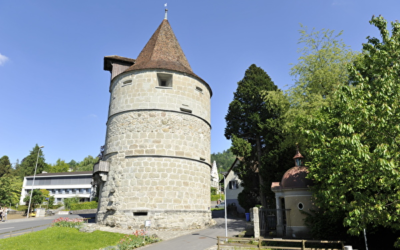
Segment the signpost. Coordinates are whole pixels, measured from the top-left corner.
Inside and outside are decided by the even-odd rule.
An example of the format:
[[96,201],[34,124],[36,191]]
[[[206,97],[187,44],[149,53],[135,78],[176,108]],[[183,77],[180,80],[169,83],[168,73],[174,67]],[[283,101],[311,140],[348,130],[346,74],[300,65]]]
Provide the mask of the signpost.
[[145,220],[145,225],[144,223],[145,229],[145,234],[142,236],[144,236],[143,241],[144,244],[145,242],[145,237],[147,233],[147,227],[148,229],[151,225],[151,221],[149,220]]

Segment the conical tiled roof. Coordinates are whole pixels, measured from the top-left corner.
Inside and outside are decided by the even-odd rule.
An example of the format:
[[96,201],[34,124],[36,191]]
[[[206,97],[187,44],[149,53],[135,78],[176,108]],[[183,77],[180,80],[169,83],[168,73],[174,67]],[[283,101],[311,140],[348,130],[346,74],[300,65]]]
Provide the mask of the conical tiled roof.
[[136,60],[135,64],[128,68],[125,72],[136,70],[147,69],[164,69],[177,71],[189,74],[198,78],[198,76],[194,74],[173,32],[168,20],[164,19],[158,28],[152,36]]

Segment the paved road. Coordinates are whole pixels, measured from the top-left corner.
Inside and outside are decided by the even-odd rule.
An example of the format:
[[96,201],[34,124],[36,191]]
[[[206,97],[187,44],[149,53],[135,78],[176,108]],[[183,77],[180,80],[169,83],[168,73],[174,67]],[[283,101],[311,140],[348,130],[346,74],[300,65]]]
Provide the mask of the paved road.
[[[91,218],[95,216],[94,214],[85,214],[83,215],[60,215],[52,216],[41,218],[19,219],[11,220],[4,222],[0,222],[0,239],[6,238],[10,237],[10,232],[12,237],[17,236],[34,231],[39,231],[44,229],[50,226],[51,222],[55,219],[60,217],[77,218]],[[90,219],[89,222],[93,222]]]
[[[217,236],[225,236],[225,222],[223,216],[223,211],[216,211],[220,213],[213,213],[213,217],[216,221],[218,223],[213,227],[196,232],[191,234],[178,237],[173,239],[150,245],[140,248],[144,250],[176,250],[180,249],[189,250],[203,250],[211,247],[217,245]],[[241,232],[245,230],[246,222],[242,219],[236,219],[228,218],[228,236],[236,235]]]

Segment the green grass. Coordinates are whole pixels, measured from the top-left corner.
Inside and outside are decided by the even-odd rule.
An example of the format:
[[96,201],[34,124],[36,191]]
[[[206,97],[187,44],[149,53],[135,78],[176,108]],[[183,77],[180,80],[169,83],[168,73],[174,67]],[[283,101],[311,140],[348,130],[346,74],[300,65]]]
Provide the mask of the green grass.
[[224,208],[211,208],[211,212],[212,211],[224,210]]
[[112,245],[116,245],[125,234],[112,233],[110,232],[96,231],[89,233],[79,232],[77,228],[55,227],[51,227],[37,232],[29,233],[19,236],[3,239],[0,240],[0,249],[5,250],[58,250],[90,250],[102,248]]

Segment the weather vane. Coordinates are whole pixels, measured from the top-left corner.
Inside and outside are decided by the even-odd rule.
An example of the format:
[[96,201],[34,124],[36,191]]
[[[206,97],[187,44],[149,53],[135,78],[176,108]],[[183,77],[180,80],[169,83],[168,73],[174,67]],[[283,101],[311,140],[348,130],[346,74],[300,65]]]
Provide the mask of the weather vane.
[[167,20],[167,14],[168,10],[167,7],[167,3],[164,4],[165,10],[165,18],[163,19]]

